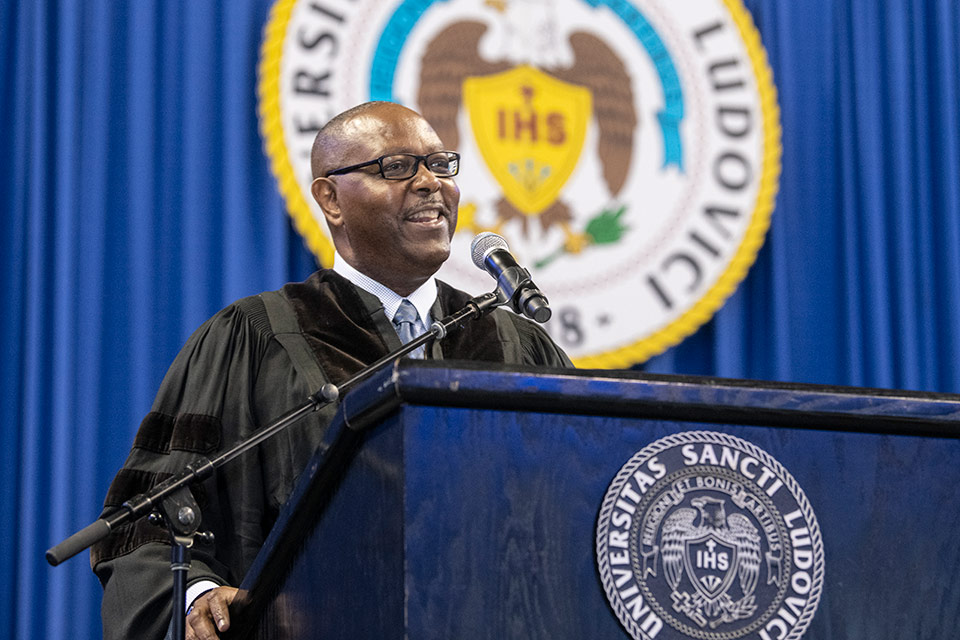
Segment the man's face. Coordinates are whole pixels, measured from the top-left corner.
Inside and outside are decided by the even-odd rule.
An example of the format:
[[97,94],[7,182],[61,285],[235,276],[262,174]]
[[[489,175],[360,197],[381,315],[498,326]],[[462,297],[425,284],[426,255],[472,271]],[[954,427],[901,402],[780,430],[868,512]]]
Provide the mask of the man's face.
[[[450,253],[450,241],[456,226],[459,190],[452,178],[437,178],[421,162],[415,175],[407,180],[387,180],[381,176],[377,165],[315,181],[314,193],[325,212],[339,252],[353,267],[403,295],[407,295],[439,269]],[[415,113],[397,105],[385,105],[355,118],[347,123],[342,167],[365,162],[387,154],[404,153],[423,155],[444,149],[440,139],[426,121]]]

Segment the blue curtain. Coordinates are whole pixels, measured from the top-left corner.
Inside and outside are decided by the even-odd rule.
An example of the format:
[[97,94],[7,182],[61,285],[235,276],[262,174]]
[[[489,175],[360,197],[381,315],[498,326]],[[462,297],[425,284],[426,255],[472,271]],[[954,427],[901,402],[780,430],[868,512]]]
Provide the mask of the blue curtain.
[[269,9],[268,1],[231,3],[91,0],[80,2],[5,3],[0,21],[3,61],[0,196],[2,215],[2,384],[0,416],[3,425],[1,537],[11,552],[1,554],[0,638],[99,638],[99,586],[83,556],[55,569],[46,566],[42,550],[97,516],[106,488],[128,449],[166,368],[189,333],[230,300],[309,275],[314,263],[291,228],[264,156],[256,122],[255,72],[261,35]]
[[[119,467],[166,368],[189,333],[217,309],[239,297],[301,279],[313,270],[313,260],[291,228],[264,156],[256,122],[255,69],[270,0],[234,0],[229,3],[95,0],[80,2],[0,2],[0,282],[3,362],[0,368],[0,541],[0,638],[99,638],[99,587],[84,557],[50,569],[42,551],[95,518],[111,477]],[[714,320],[682,344],[644,365],[651,371],[960,392],[960,10],[955,0],[747,0],[766,46],[779,92],[783,127],[783,174],[771,231],[750,275]]]

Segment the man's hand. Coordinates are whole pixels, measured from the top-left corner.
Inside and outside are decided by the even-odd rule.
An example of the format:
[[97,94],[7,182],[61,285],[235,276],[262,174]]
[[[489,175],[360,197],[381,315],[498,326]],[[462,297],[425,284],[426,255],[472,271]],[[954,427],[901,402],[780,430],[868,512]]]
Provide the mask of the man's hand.
[[234,599],[239,589],[233,587],[223,586],[208,591],[198,596],[192,605],[186,618],[185,633],[186,640],[214,640],[219,637],[217,632],[228,630],[230,622],[228,606]]

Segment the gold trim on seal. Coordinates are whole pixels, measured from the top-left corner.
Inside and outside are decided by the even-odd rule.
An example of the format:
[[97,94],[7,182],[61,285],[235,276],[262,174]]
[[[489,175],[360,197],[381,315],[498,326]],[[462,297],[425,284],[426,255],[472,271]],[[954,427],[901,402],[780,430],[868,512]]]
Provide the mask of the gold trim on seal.
[[311,211],[310,205],[299,186],[290,160],[283,133],[280,104],[280,68],[286,32],[296,0],[278,0],[273,6],[265,29],[258,70],[257,96],[261,135],[264,140],[264,148],[295,227],[304,239],[309,250],[315,255],[322,266],[329,267],[333,264],[334,246]]

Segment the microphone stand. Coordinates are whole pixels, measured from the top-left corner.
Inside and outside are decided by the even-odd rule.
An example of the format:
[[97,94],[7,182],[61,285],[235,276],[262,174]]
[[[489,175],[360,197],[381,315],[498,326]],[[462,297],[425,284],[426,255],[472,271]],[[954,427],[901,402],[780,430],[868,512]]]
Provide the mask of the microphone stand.
[[325,384],[303,404],[287,412],[249,438],[235,445],[212,460],[201,456],[185,467],[182,471],[145,492],[132,497],[111,513],[97,520],[46,551],[45,557],[51,566],[56,566],[103,539],[118,527],[149,515],[152,523],[165,523],[171,536],[171,569],[174,575],[172,621],[173,640],[183,640],[185,636],[185,597],[187,572],[190,566],[190,549],[198,535],[212,542],[212,533],[197,532],[202,514],[188,487],[207,478],[218,468],[268,439],[312,413],[337,400],[341,395],[378,371],[387,364],[410,353],[430,341],[442,339],[451,331],[509,301],[506,295],[499,290],[473,298],[460,310],[432,324],[428,331],[363,369],[338,387],[330,383]]

